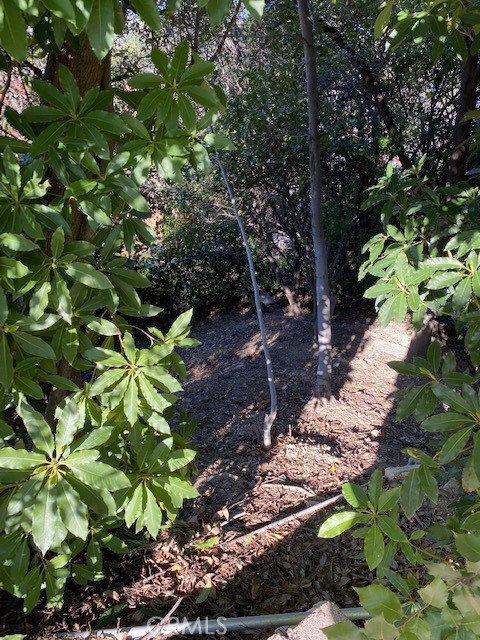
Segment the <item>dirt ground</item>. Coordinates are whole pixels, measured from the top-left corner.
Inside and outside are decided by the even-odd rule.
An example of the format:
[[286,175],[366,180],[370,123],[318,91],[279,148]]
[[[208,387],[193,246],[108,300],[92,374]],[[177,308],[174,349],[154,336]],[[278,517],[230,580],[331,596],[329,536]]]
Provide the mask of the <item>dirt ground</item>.
[[[152,616],[164,616],[176,604],[175,618],[231,617],[305,610],[326,597],[342,607],[357,606],[353,587],[365,585],[371,579],[362,559],[357,541],[347,537],[326,541],[317,538],[318,526],[332,510],[297,519],[263,534],[244,536],[257,528],[336,494],[344,481],[366,482],[375,466],[396,466],[407,462],[400,449],[410,445],[423,446],[422,435],[413,422],[398,424],[394,413],[395,393],[409,384],[387,366],[387,361],[407,358],[413,330],[406,324],[381,328],[368,306],[339,307],[333,321],[333,399],[327,406],[317,406],[311,400],[316,365],[312,342],[311,316],[289,317],[280,304],[265,315],[278,395],[278,416],[273,429],[274,442],[270,455],[261,450],[258,436],[269,401],[263,353],[255,314],[252,309],[235,309],[195,323],[192,333],[203,345],[183,353],[190,373],[181,406],[199,419],[193,442],[199,451],[197,486],[201,496],[186,507],[177,529],[154,544],[139,545],[120,561],[113,558],[106,569],[107,579],[95,585],[68,589],[62,612],[45,610],[33,613],[22,623],[18,602],[5,600],[0,628],[10,632],[26,630],[30,637],[46,636],[55,631],[92,629],[101,615],[102,627],[145,625]],[[259,640],[273,631],[246,636]],[[246,637],[229,632],[227,638]],[[16,611],[17,625],[10,625]]]

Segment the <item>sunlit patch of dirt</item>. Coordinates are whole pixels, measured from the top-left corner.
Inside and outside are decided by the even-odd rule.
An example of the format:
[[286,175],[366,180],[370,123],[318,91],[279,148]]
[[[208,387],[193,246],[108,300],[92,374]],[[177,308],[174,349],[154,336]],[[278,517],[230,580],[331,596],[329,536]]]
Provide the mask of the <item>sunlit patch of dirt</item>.
[[[194,324],[193,335],[203,344],[183,354],[190,374],[180,406],[199,419],[193,442],[199,449],[197,487],[201,496],[185,507],[178,530],[163,534],[159,541],[108,563],[106,580],[99,584],[68,591],[64,611],[33,613],[28,619],[29,631],[87,628],[103,611],[121,603],[126,605],[119,615],[119,625],[143,624],[153,615],[164,615],[179,598],[183,599],[175,615],[181,618],[252,615],[307,609],[320,599],[329,598],[341,606],[354,606],[357,602],[353,587],[365,585],[372,578],[365,566],[358,541],[345,536],[331,540],[318,540],[319,523],[337,506],[311,517],[291,520],[286,525],[262,535],[247,535],[262,525],[338,493],[343,481],[365,482],[375,466],[401,465],[407,461],[400,449],[409,445],[422,446],[424,437],[412,421],[399,425],[394,414],[394,395],[409,383],[386,365],[389,360],[403,360],[408,354],[412,331],[407,323],[381,329],[369,308],[339,308],[333,323],[333,401],[320,406],[311,399],[316,367],[312,338],[312,322],[308,316],[290,317],[279,306],[265,315],[278,394],[278,416],[274,426],[274,443],[269,455],[262,451],[257,433],[269,408],[269,396],[260,337],[253,309],[222,313]],[[267,636],[261,631],[254,636],[258,640]],[[245,637],[228,633],[227,638]]]

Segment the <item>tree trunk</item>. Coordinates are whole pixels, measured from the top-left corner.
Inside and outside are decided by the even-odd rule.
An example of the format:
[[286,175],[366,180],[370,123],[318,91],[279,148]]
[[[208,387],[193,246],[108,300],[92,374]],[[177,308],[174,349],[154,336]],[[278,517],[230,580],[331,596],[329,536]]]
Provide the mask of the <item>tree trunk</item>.
[[476,108],[476,104],[480,74],[480,65],[478,54],[471,56],[462,64],[461,73],[461,84],[456,106],[456,119],[454,127],[452,142],[450,159],[448,169],[448,182],[453,183],[459,182],[464,178],[469,151],[469,146],[466,141],[471,134],[472,130],[472,121],[462,121],[467,112]]
[[310,206],[315,268],[315,300],[318,358],[314,396],[319,399],[329,399],[331,395],[331,320],[329,282],[326,247],[323,223],[322,183],[319,120],[318,88],[315,55],[315,44],[312,24],[308,15],[307,0],[298,0],[298,11],[303,43],[305,63],[309,126],[310,186]]

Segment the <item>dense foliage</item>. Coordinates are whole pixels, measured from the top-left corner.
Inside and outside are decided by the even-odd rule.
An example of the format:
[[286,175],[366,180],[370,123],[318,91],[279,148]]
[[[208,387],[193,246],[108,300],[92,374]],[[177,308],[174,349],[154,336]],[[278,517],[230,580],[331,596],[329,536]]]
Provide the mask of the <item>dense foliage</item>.
[[[8,135],[1,137],[0,198],[0,587],[23,599],[26,610],[33,608],[45,590],[47,605],[60,605],[68,577],[82,584],[102,576],[102,549],[124,552],[121,530],[128,526],[155,538],[161,527],[174,518],[184,499],[197,495],[189,479],[195,452],[186,442],[193,426],[184,419],[176,433],[169,428],[186,369],[175,349],[196,344],[188,337],[191,312],[186,312],[164,333],[145,323],[161,310],[141,303],[137,289],[149,286],[148,279],[128,267],[135,244],[149,244],[155,237],[145,221],[150,209],[140,190],[152,167],[165,179],[181,181],[183,168],[188,164],[201,174],[210,171],[209,147],[232,148],[227,138],[206,131],[225,106],[224,93],[208,81],[216,66],[200,58],[184,40],[169,54],[154,47],[146,69],[128,79],[128,87],[111,91],[108,81],[111,46],[124,21],[122,3],[112,0],[69,2],[11,0],[0,4],[0,42],[6,67],[12,69],[35,52],[35,66],[43,64],[42,78],[31,81],[30,106],[19,112],[7,106]],[[152,0],[137,0],[131,5],[150,28],[157,29],[162,21],[156,5]],[[229,11],[230,2],[202,2],[212,22],[218,24]],[[247,1],[250,10],[257,16],[261,3]]]
[[[376,469],[366,491],[350,482],[342,487],[345,498],[355,510],[341,512],[328,519],[321,527],[320,536],[331,537],[360,524],[353,535],[363,539],[365,558],[370,570],[375,570],[378,584],[358,589],[360,602],[372,617],[361,629],[350,623],[342,623],[326,631],[329,638],[447,639],[480,637],[480,501],[480,399],[477,373],[458,371],[453,353],[444,355],[437,341],[428,348],[427,359],[415,358],[412,364],[390,363],[397,372],[414,376],[417,381],[400,401],[397,412],[400,419],[414,415],[423,430],[431,434],[431,447],[427,452],[411,447],[404,452],[416,462],[398,487],[382,490],[382,472]],[[365,245],[369,255],[359,275],[369,274],[378,280],[366,293],[376,300],[381,322],[401,321],[409,309],[419,327],[427,311],[451,316],[464,333],[465,346],[476,368],[480,362],[479,305],[479,243],[477,170],[469,170],[462,181],[464,167],[456,163],[462,152],[454,145],[449,170],[450,184],[443,185],[425,172],[425,157],[409,171],[397,172],[390,163],[385,176],[371,190],[364,207],[379,207],[384,230]],[[388,42],[394,48],[407,38],[430,41],[435,61],[440,58],[445,47],[451,45],[465,67],[472,64],[480,45],[480,13],[477,6],[454,1],[448,2],[425,2],[420,12],[398,12]],[[425,528],[415,516],[427,498],[434,509],[439,500],[439,486],[453,480],[458,486],[457,499],[448,506],[448,515],[441,522]],[[377,36],[387,27],[395,3],[385,2],[376,23]],[[398,553],[412,570],[405,576],[394,570]],[[478,114],[462,113],[462,124]]]

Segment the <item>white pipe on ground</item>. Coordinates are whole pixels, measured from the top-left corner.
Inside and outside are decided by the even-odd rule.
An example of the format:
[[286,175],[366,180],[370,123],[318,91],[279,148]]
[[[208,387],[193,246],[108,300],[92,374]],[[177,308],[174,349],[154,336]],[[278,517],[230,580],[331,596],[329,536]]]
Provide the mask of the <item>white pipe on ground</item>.
[[[89,632],[72,632],[58,633],[54,636],[65,640],[82,638],[89,639],[110,637],[125,640],[140,640],[146,636],[150,640],[158,638],[164,638],[174,635],[212,635],[216,633],[224,634],[231,631],[259,630],[284,626],[292,626],[298,624],[315,610],[280,614],[240,617],[236,618],[221,618],[179,622],[157,625],[153,624],[144,626],[124,628],[116,628],[106,629]],[[370,617],[362,607],[341,609],[342,613],[350,620],[364,620]]]

